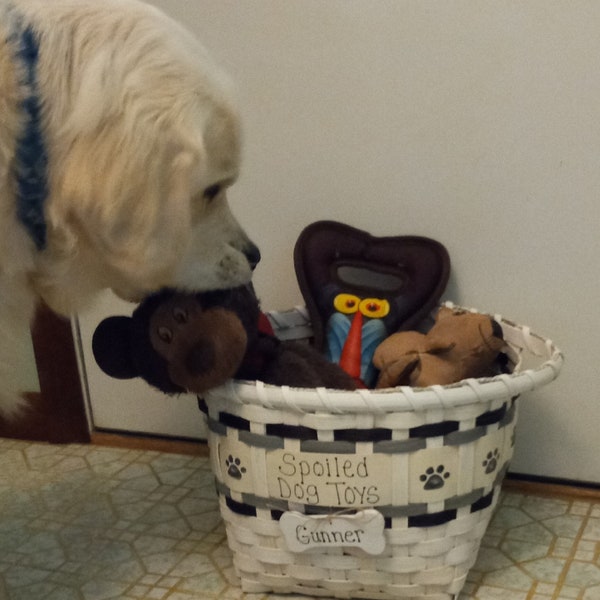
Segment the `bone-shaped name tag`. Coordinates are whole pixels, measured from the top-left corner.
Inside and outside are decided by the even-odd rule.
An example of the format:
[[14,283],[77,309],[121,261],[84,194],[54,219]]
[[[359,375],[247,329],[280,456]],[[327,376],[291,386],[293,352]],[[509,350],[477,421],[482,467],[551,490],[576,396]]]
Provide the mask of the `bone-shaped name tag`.
[[384,523],[383,515],[374,509],[366,509],[350,515],[306,515],[296,512],[287,512],[282,515],[280,521],[280,526],[289,550],[293,552],[301,552],[311,549],[331,547],[350,547],[359,548],[371,555],[381,554],[385,548]]

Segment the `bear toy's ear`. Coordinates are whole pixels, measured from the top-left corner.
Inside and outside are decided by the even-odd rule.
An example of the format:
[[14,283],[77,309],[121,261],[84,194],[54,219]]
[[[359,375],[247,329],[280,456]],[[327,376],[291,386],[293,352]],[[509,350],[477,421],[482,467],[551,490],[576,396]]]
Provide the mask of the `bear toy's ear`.
[[109,376],[119,379],[131,379],[141,375],[133,360],[131,344],[131,327],[132,319],[125,316],[112,316],[103,320],[96,329],[93,335],[92,344],[93,355],[100,369]]

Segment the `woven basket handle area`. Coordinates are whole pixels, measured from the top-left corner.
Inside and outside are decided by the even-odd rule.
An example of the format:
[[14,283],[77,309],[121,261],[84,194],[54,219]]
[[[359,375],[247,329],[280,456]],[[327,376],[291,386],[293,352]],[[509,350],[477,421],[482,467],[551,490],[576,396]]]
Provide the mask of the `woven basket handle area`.
[[[276,409],[286,409],[294,412],[363,413],[381,413],[411,411],[420,411],[431,408],[448,408],[508,397],[514,397],[548,384],[558,376],[564,361],[563,354],[552,341],[531,331],[529,327],[516,324],[498,315],[490,315],[501,325],[506,343],[510,350],[518,358],[514,372],[487,378],[467,379],[452,385],[415,388],[404,386],[382,390],[362,390],[350,391],[319,388],[293,388],[268,385],[261,382],[232,381],[209,392],[206,397],[211,399],[226,398],[244,404],[256,405]],[[268,316],[277,335],[283,339],[308,339],[312,333],[307,311],[304,307],[297,307],[292,310],[281,312],[270,312]],[[476,312],[476,310],[460,307],[448,302],[445,306]]]

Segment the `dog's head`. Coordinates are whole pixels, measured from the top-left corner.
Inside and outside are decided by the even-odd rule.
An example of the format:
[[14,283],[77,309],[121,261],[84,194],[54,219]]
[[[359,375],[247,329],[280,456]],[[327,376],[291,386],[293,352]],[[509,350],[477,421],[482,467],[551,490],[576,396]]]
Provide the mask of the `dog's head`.
[[41,29],[38,69],[41,95],[48,115],[45,130],[49,163],[48,244],[39,261],[40,273],[36,281],[41,294],[56,308],[70,310],[73,306],[62,306],[75,288],[83,293],[108,286],[127,299],[136,299],[165,286],[196,291],[234,287],[248,282],[261,254],[232,215],[227,202],[227,190],[238,178],[240,163],[240,122],[228,82],[211,61],[202,47],[187,31],[155,9],[133,0],[102,2],[85,0],[76,4],[42,3],[28,16]]

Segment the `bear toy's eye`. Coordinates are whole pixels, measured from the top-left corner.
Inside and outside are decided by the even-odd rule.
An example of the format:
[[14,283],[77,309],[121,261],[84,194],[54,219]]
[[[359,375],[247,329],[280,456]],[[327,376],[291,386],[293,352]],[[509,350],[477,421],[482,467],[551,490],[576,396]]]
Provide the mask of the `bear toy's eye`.
[[158,336],[162,341],[166,343],[170,343],[173,339],[173,334],[172,332],[169,328],[162,326],[157,329]]
[[187,323],[188,319],[188,314],[187,310],[181,307],[174,307],[173,312],[173,316],[176,322],[180,324],[183,324]]

